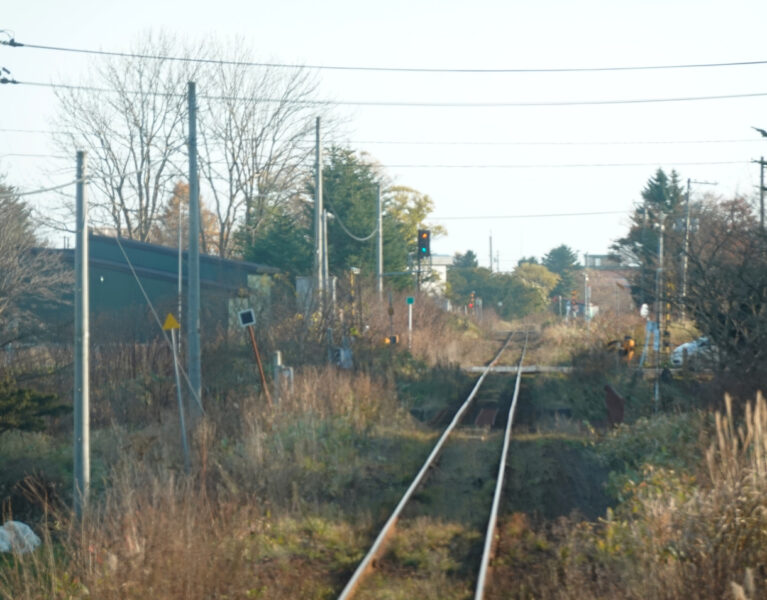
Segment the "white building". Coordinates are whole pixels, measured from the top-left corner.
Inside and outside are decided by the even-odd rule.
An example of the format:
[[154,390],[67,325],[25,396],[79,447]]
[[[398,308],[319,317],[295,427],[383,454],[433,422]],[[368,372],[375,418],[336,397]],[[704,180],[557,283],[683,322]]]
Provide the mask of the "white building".
[[421,262],[421,268],[424,278],[421,287],[422,290],[433,295],[440,296],[444,296],[446,291],[447,275],[448,267],[452,266],[453,262],[453,256],[447,255],[437,255],[433,254],[427,259]]

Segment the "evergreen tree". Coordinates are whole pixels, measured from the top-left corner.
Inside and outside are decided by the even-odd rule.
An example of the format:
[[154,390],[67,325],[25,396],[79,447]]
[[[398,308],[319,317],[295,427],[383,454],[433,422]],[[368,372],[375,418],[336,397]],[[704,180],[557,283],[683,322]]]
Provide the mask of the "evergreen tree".
[[457,252],[454,256],[452,267],[456,268],[478,268],[478,260],[476,254],[471,250],[467,250],[467,252],[463,254]]
[[45,417],[53,417],[66,414],[72,410],[71,406],[54,395],[41,394],[32,390],[18,388],[13,379],[7,377],[0,381],[0,435],[5,431],[15,429],[26,431],[42,431],[45,426]]
[[559,276],[559,281],[552,291],[552,295],[569,296],[575,284],[575,273],[580,267],[578,264],[577,254],[568,246],[563,244],[553,249],[544,256],[542,263],[549,271]]
[[[652,305],[656,297],[656,276],[659,254],[660,224],[663,223],[664,242],[666,248],[679,247],[678,238],[683,235],[682,229],[684,206],[684,194],[678,175],[674,170],[669,177],[661,168],[652,176],[641,193],[643,201],[635,209],[631,217],[630,229],[626,236],[617,240],[612,247],[623,263],[638,267],[631,278],[633,298],[637,304],[646,303]],[[666,294],[674,292],[678,278],[679,256],[674,256],[667,250],[664,254],[664,280],[667,284]]]
[[244,249],[244,259],[250,261],[275,267],[294,277],[300,275],[310,275],[313,267],[313,247],[312,232],[305,215],[291,213],[285,210],[278,210],[273,213],[266,226],[256,234],[253,244]]

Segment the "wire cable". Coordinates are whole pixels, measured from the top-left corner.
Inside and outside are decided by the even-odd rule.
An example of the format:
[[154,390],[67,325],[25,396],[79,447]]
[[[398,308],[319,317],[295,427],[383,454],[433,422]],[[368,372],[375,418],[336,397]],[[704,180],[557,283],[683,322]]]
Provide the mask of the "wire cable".
[[[582,168],[605,168],[628,167],[659,167],[658,162],[651,163],[594,163],[524,164],[391,164],[375,165],[383,168],[394,169],[420,168],[425,169],[559,169]],[[733,161],[691,161],[681,162],[663,161],[676,166],[704,166],[748,164],[750,161],[737,160]]]
[[[72,186],[78,183],[78,180],[74,180],[66,183],[51,187],[38,189],[25,192],[19,192],[17,191],[0,193],[0,198],[15,197],[25,197],[62,189]],[[84,181],[88,181],[87,177]]]
[[370,240],[378,231],[378,224],[370,234],[364,237],[359,237],[351,233],[340,218],[335,212],[331,210],[330,213],[338,222],[341,228],[348,236],[356,241],[361,242],[365,242]]
[[[380,145],[445,146],[595,146],[626,145],[669,145],[702,144],[749,143],[764,143],[762,138],[749,138],[747,139],[701,139],[679,140],[629,140],[625,141],[613,140],[581,141],[577,140],[531,141],[449,140],[350,140],[338,143],[349,145],[359,145],[363,144]],[[4,128],[0,127],[0,133],[14,133],[64,135],[70,135],[72,132],[40,129],[26,129]],[[307,138],[303,141],[314,146],[315,142],[314,138]]]
[[[307,106],[326,106],[330,105],[343,106],[403,108],[512,108],[623,105],[704,101],[757,98],[766,97],[767,92],[754,92],[750,93],[650,98],[587,100],[540,101],[479,102],[395,101],[333,100],[324,100],[298,99],[292,101],[296,104]],[[18,81],[22,85],[103,93],[125,93],[139,95],[180,98],[186,95],[181,93],[122,91],[106,88],[69,84],[37,82],[31,81]],[[283,103],[285,98],[254,97],[249,100],[266,103]],[[216,100],[238,100],[238,98],[223,96],[199,95],[197,99]]]
[[449,68],[337,65],[309,64],[269,62],[242,61],[219,59],[187,57],[81,48],[24,43],[18,42],[12,38],[8,40],[1,40],[0,44],[16,48],[26,48],[50,51],[152,60],[161,60],[196,63],[252,67],[346,71],[421,73],[483,74],[568,73],[603,72],[716,68],[756,66],[767,64],[767,60],[738,61],[714,63],[699,63],[677,64],[580,67],[522,68]]
[[489,220],[512,219],[543,218],[577,217],[590,216],[614,215],[625,214],[630,211],[624,210],[619,211],[601,211],[587,212],[565,213],[545,213],[533,214],[511,215],[489,215],[443,216],[443,217],[431,215],[428,218],[437,221],[452,220]]
[[[119,236],[114,236],[117,244],[137,284],[163,336],[168,347],[172,350],[172,342],[166,331],[163,328],[163,324],[137,273],[120,240]],[[202,414],[205,414],[200,398],[197,394],[186,372],[181,365],[178,365],[179,369],[183,376],[191,394]]]

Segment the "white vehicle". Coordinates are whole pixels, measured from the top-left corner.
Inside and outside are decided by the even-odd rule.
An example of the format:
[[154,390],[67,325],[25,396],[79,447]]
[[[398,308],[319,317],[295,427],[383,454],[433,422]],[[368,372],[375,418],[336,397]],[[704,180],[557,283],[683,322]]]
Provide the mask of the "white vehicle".
[[690,367],[697,366],[710,366],[716,359],[716,349],[711,343],[708,337],[704,336],[694,340],[690,341],[675,348],[671,354],[671,363],[673,367],[681,367],[686,365]]

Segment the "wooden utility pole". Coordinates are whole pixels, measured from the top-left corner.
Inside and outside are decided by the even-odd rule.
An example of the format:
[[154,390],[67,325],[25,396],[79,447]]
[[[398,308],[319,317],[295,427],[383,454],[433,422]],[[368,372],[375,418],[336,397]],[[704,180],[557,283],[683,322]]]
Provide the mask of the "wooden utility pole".
[[75,311],[74,400],[74,508],[77,518],[81,517],[85,510],[89,494],[90,480],[89,404],[89,266],[88,214],[85,188],[86,153],[78,150],[76,173],[76,233],[75,260],[75,290],[74,307]]

